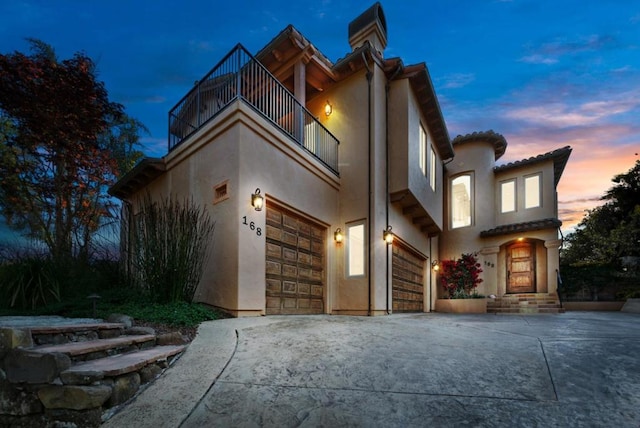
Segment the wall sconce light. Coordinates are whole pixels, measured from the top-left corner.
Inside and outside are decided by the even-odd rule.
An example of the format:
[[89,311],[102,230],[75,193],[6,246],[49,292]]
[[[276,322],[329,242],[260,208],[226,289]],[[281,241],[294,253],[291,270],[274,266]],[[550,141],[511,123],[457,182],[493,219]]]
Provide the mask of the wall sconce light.
[[385,242],[389,245],[391,245],[392,244],[394,239],[394,235],[392,231],[392,227],[390,226],[388,226],[383,232],[383,238]]
[[335,232],[334,233],[334,238],[335,242],[339,244],[343,242],[344,238],[344,236],[341,230],[341,228],[337,228]]
[[260,194],[260,190],[258,187],[255,192],[251,196],[251,204],[255,209],[257,211],[261,211],[264,203],[264,199],[262,195]]
[[433,270],[437,272],[437,270],[438,272],[440,267],[437,260],[433,260],[431,264]]
[[332,113],[332,106],[328,100],[327,100],[324,108],[325,114],[327,117],[331,115]]

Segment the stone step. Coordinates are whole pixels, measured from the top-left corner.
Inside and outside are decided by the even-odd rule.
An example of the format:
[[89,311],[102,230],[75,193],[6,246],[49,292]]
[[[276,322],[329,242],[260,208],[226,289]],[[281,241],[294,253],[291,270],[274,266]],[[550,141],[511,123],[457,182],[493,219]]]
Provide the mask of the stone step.
[[155,335],[149,334],[143,335],[126,335],[113,338],[74,342],[52,345],[48,345],[34,346],[31,350],[42,354],[55,352],[69,355],[73,361],[81,361],[90,360],[146,348],[153,347],[156,339]]
[[59,344],[71,342],[87,341],[101,339],[112,338],[120,336],[124,333],[125,325],[120,323],[105,323],[88,323],[68,324],[45,326],[41,325],[27,326],[22,326],[21,328],[30,330],[35,345],[54,344]]
[[101,379],[105,377],[113,377],[139,370],[149,364],[161,361],[166,361],[171,357],[183,352],[186,347],[185,345],[166,345],[147,349],[78,363],[60,373],[60,377],[64,383],[77,383],[77,379],[82,379],[83,382],[90,383]]

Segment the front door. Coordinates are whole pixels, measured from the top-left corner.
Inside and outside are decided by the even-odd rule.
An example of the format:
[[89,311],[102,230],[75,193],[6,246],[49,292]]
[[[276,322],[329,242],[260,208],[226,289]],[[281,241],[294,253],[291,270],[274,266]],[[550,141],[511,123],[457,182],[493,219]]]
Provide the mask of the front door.
[[534,247],[529,243],[517,243],[512,245],[507,248],[507,293],[530,293],[535,292],[535,258]]

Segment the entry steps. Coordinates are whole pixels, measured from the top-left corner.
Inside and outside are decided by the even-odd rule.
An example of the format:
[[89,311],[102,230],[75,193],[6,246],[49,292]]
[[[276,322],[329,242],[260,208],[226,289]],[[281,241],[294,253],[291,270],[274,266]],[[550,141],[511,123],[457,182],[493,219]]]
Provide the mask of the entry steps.
[[564,310],[556,293],[525,293],[523,294],[506,294],[502,296],[487,299],[487,313],[504,314],[508,314],[512,313],[517,314],[555,313],[564,313]]

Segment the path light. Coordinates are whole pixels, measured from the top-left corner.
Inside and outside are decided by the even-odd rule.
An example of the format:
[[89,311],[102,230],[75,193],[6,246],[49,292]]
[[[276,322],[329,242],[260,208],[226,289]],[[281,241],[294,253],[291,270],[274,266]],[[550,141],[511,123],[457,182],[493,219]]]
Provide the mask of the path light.
[[334,233],[334,239],[337,244],[342,243],[344,239],[344,236],[341,230],[341,228],[337,228],[335,232]]
[[392,244],[394,239],[394,235],[392,231],[392,227],[390,226],[388,226],[383,232],[383,238],[385,242],[389,245],[391,245]]
[[251,204],[255,209],[257,211],[261,211],[264,203],[264,199],[262,195],[260,193],[260,189],[256,188],[255,192],[251,196]]

